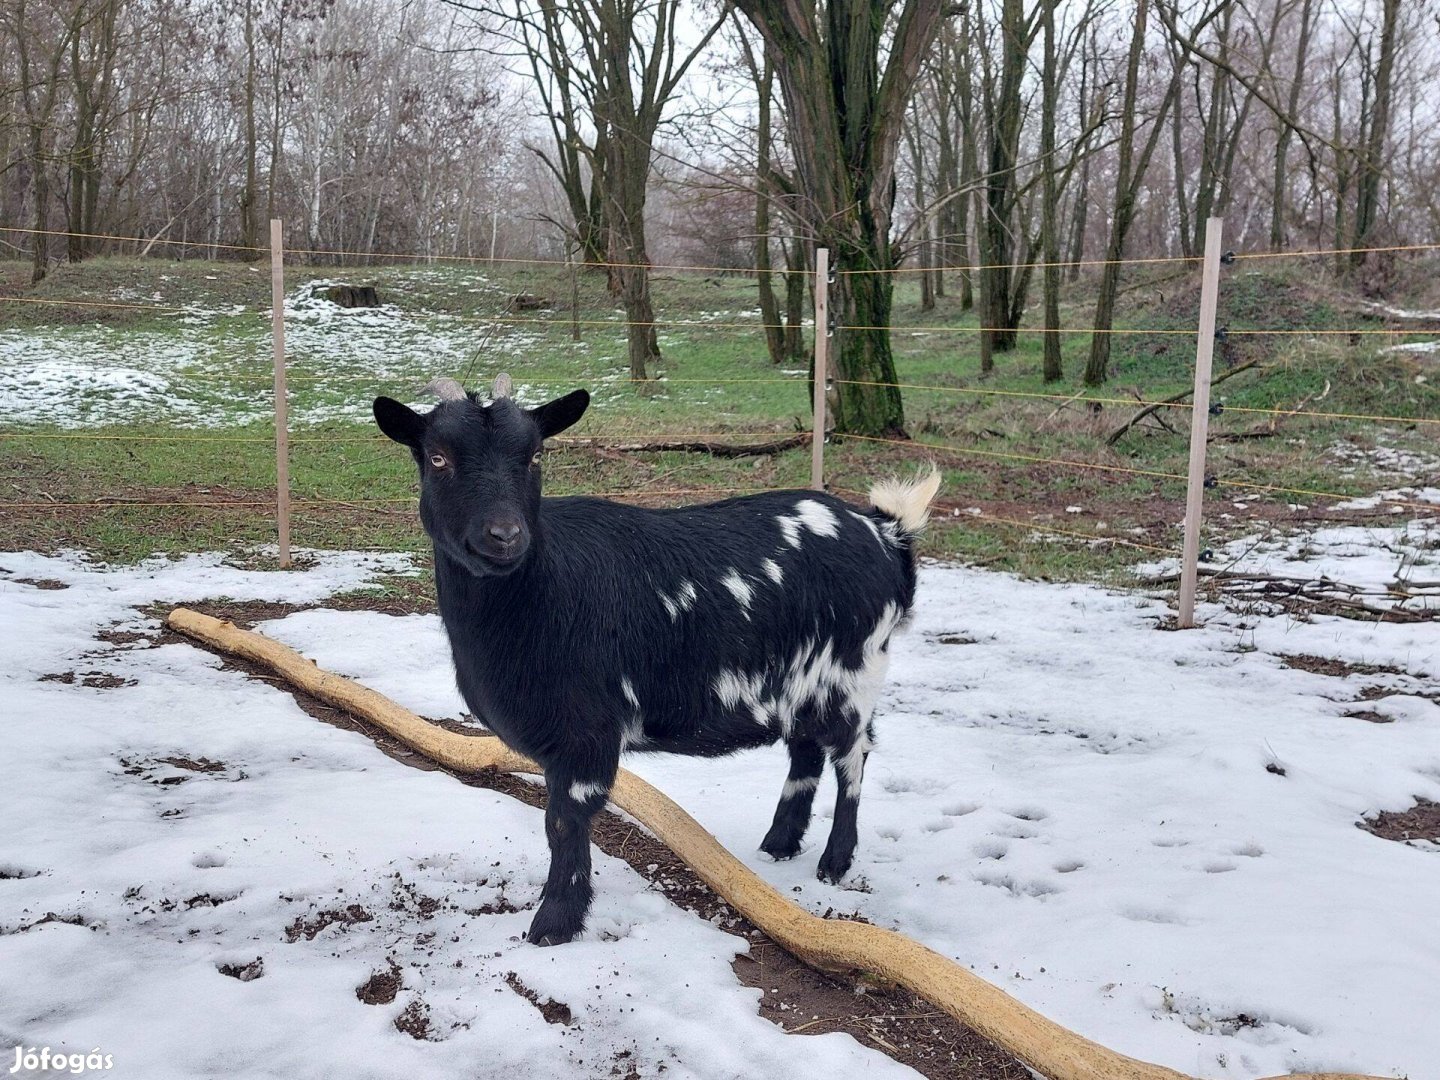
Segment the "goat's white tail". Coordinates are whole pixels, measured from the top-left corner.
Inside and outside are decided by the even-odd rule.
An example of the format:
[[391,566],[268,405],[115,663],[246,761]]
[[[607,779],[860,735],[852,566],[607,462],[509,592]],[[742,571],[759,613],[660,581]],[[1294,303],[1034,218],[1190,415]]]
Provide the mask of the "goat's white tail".
[[942,478],[940,471],[932,463],[928,475],[922,473],[909,480],[894,478],[873,484],[869,492],[869,500],[874,507],[896,519],[905,532],[912,535],[920,533],[929,519],[930,505],[938,492]]

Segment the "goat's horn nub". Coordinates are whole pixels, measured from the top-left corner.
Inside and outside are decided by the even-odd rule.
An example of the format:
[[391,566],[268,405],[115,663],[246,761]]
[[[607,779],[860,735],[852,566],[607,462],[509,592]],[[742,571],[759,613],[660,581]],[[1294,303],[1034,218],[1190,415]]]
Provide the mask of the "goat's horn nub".
[[421,390],[421,394],[433,394],[442,401],[452,401],[465,400],[467,395],[459,382],[451,378],[441,377],[432,380]]
[[491,393],[492,399],[497,400],[511,397],[513,392],[513,383],[511,378],[507,373],[501,372],[495,377]]

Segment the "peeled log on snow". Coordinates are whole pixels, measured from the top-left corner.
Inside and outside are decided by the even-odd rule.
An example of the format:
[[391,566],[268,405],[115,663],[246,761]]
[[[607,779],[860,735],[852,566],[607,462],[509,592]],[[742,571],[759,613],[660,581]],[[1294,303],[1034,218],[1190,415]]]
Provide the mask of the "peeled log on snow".
[[[1116,1053],[1052,1022],[944,956],[895,932],[859,922],[823,919],[804,911],[748,869],[677,804],[645,781],[621,769],[609,800],[642,822],[724,900],[778,943],[811,966],[833,972],[865,971],[913,991],[1051,1080],[1194,1080],[1186,1074]],[[217,650],[262,665],[309,694],[375,725],[421,754],[456,772],[540,773],[539,766],[491,736],[469,736],[441,729],[363,685],[319,668],[313,661],[267,637],[182,607],[169,614],[166,625]],[[1283,1080],[1380,1080],[1348,1074],[1293,1074]]]

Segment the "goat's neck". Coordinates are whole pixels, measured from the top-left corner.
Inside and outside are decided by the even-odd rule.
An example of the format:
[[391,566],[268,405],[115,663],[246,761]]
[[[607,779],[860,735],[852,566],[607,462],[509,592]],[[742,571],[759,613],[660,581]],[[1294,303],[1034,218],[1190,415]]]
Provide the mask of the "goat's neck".
[[442,617],[448,621],[452,616],[469,622],[502,623],[543,602],[548,577],[544,567],[546,553],[539,529],[534,529],[530,548],[521,566],[511,573],[503,576],[476,575],[437,546],[433,547],[438,603]]

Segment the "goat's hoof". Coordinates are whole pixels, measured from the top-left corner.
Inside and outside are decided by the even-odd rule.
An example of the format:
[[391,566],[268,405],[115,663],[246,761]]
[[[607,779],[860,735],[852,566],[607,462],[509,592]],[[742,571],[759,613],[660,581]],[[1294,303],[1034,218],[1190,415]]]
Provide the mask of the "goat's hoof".
[[537,913],[525,937],[532,944],[543,947],[566,944],[580,934],[583,928],[583,920],[576,920],[542,907]]
[[784,861],[795,858],[801,853],[801,842],[798,838],[794,840],[782,839],[777,840],[767,836],[760,846],[760,850],[776,861]]
[[828,853],[820,861],[817,870],[817,877],[820,881],[835,885],[839,885],[850,869],[854,856],[849,856],[842,859],[829,857]]

